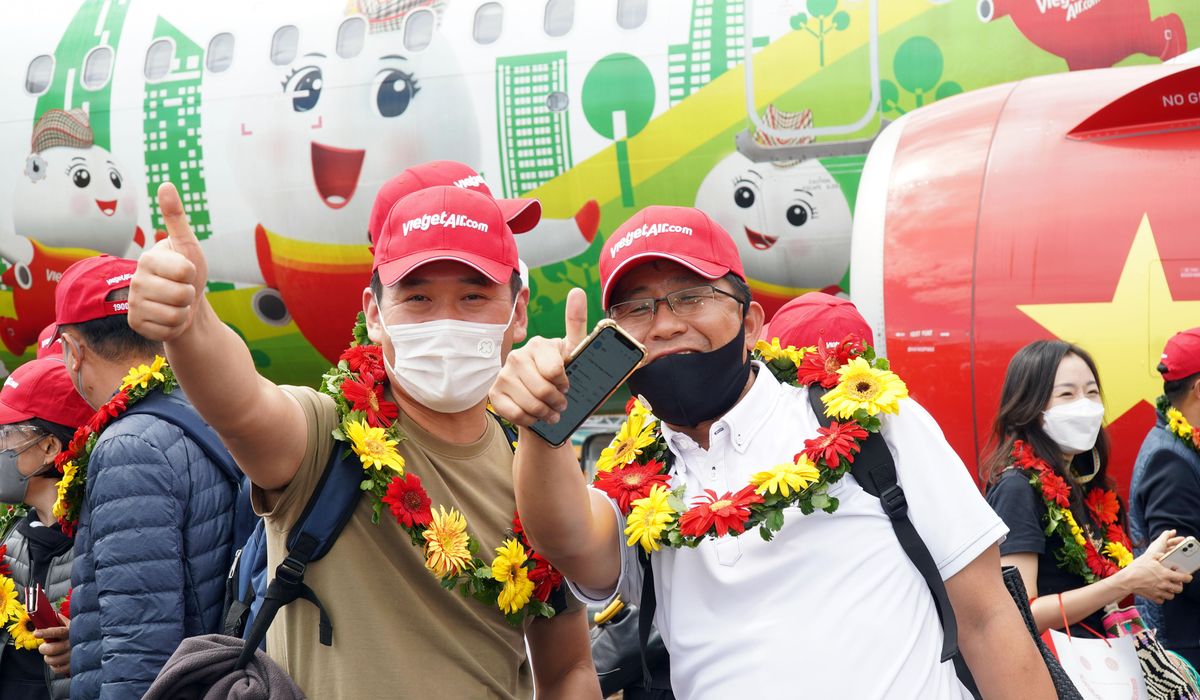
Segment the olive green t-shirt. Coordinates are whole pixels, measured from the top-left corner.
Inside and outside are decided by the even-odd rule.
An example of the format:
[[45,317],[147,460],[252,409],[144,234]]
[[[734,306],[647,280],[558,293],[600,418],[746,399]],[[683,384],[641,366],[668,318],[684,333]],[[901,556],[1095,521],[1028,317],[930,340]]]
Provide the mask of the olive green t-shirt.
[[[441,588],[438,579],[425,568],[423,555],[385,506],[379,524],[371,524],[371,499],[362,498],[352,518],[326,556],[309,567],[304,580],[322,600],[333,626],[333,646],[319,644],[317,608],[301,598],[283,608],[268,632],[267,651],[314,700],[381,698],[525,699],[533,696],[523,630],[508,625],[499,609]],[[434,437],[402,414],[399,426],[406,438],[398,447],[409,471],[419,477],[434,506],[456,507],[467,518],[468,530],[480,543],[479,558],[489,562],[511,526],[515,505],[512,477],[512,450],[497,422],[489,420],[483,437],[469,445],[455,445]],[[265,508],[264,491],[254,488],[254,508],[267,519],[268,571],[272,574],[285,554],[287,532],[305,507],[325,468],[335,443],[331,435],[338,419],[332,399],[307,387],[283,387],[302,405],[308,428],[307,445],[300,469],[269,512]]]

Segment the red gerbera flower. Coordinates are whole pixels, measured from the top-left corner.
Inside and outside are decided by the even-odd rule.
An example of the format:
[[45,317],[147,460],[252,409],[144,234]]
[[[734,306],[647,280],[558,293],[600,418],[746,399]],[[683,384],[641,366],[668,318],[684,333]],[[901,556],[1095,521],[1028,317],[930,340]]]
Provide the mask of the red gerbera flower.
[[1089,569],[1097,576],[1101,578],[1106,578],[1116,573],[1119,569],[1115,563],[1106,557],[1099,554],[1095,548],[1089,543],[1085,548],[1086,552],[1086,562]]
[[431,501],[421,484],[419,477],[411,473],[406,473],[402,476],[393,477],[387,488],[386,494],[381,500],[388,505],[398,522],[408,528],[423,527],[428,525],[432,522]]
[[1013,442],[1012,453],[1016,465],[1025,468],[1032,468],[1039,460],[1031,447],[1025,441],[1017,440]]
[[5,560],[5,556],[7,551],[7,544],[0,544],[0,576],[11,576],[11,571]]
[[829,348],[823,338],[815,346],[816,352],[807,352],[797,370],[798,381],[805,385],[819,384],[826,389],[836,386],[840,378],[837,371],[852,359],[862,354],[864,350],[862,342],[856,335],[850,334],[833,348]]
[[651,489],[655,484],[660,484],[669,489],[669,476],[661,473],[663,466],[662,462],[651,460],[644,465],[633,463],[602,473],[593,484],[615,500],[623,513],[629,514],[632,501],[648,496]]
[[543,603],[547,602],[552,592],[561,585],[563,579],[562,574],[545,559],[536,553],[531,553],[530,557],[536,565],[528,573],[528,577],[534,584],[534,596]]
[[1045,499],[1056,503],[1063,508],[1069,507],[1070,487],[1065,480],[1053,472],[1043,470],[1040,474],[1042,492]]
[[735,494],[729,493],[719,497],[713,490],[706,489],[704,494],[694,499],[692,508],[683,514],[680,520],[680,533],[686,536],[701,537],[715,525],[718,536],[724,536],[731,530],[740,534],[745,530],[747,520],[750,516],[749,506],[763,502],[763,497],[756,493],[754,485],[749,485]]
[[366,380],[377,382],[383,381],[386,377],[381,347],[373,345],[358,345],[349,348],[343,352],[339,359],[347,362],[350,371],[357,373]]
[[803,453],[815,464],[825,463],[830,469],[837,469],[843,456],[849,462],[853,462],[855,453],[859,452],[861,448],[857,441],[865,438],[870,434],[856,423],[850,422],[842,423],[834,421],[827,427],[818,428],[818,437],[806,440]]
[[1102,525],[1108,525],[1116,522],[1118,517],[1119,503],[1116,494],[1112,491],[1094,488],[1087,495],[1085,503],[1095,521]]
[[1118,542],[1128,549],[1132,549],[1132,545],[1128,536],[1119,524],[1114,523],[1109,525],[1106,532],[1106,539],[1112,542]]
[[368,425],[380,428],[387,428],[398,416],[398,409],[396,405],[383,399],[383,385],[376,383],[370,383],[357,379],[348,378],[343,381],[341,388],[343,395],[351,404],[351,410],[365,412]]
[[59,615],[64,618],[70,618],[70,604],[73,588],[68,590],[59,607]]

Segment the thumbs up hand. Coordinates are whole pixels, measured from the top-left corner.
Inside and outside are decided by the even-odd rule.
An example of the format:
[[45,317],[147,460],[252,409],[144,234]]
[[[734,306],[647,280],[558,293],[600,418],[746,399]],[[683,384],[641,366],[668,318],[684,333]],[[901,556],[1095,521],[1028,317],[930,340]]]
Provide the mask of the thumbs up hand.
[[207,280],[207,264],[197,239],[188,221],[176,188],[170,183],[165,183],[158,189],[158,201],[166,226],[168,235],[140,257],[131,283],[129,301],[129,322],[131,327],[140,334],[153,340],[168,341],[178,338],[190,328],[198,307],[202,302]]
[[521,348],[511,351],[490,393],[490,401],[497,414],[519,426],[526,427],[540,420],[553,424],[558,421],[561,413],[567,406],[566,395],[568,384],[565,368],[566,360],[587,335],[587,298],[583,290],[576,288],[569,293],[566,303],[566,337],[560,339],[532,338]]

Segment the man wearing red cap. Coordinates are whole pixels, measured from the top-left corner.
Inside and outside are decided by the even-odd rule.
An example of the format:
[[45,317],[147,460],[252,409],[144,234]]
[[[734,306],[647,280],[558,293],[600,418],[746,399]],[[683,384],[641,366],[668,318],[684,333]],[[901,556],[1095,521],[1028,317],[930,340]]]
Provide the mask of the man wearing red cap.
[[[1158,369],[1163,378],[1164,394],[1157,401],[1157,421],[1147,435],[1136,458],[1130,489],[1129,526],[1134,543],[1150,543],[1166,530],[1175,530],[1179,536],[1200,536],[1200,331],[1200,327],[1178,333],[1166,342]],[[1185,657],[1193,666],[1200,667],[1200,582],[1199,578],[1187,584],[1178,596],[1160,605],[1138,598],[1138,607],[1150,625],[1157,628],[1159,641],[1167,648]]]
[[[654,522],[625,518],[617,501],[584,486],[574,454],[530,436],[520,441],[514,467],[518,501],[531,542],[571,579],[575,593],[588,602],[604,603],[620,590],[623,600],[641,600],[643,583],[657,602],[654,620],[669,651],[673,691],[681,698],[806,696],[825,698],[967,698],[952,663],[939,661],[943,633],[929,589],[901,547],[880,504],[851,479],[836,482],[827,493],[841,501],[834,511],[804,516],[794,508],[769,543],[756,535],[705,537],[694,549],[656,540],[646,570],[639,563],[638,545]],[[763,324],[763,309],[750,299],[736,247],[729,235],[699,209],[648,206],[616,230],[601,251],[602,304],[609,316],[644,344],[649,355],[627,384],[649,407],[667,445],[668,489],[681,487],[684,504],[712,497],[712,513],[734,508],[731,492],[742,494],[756,473],[793,462],[820,426],[805,389],[781,383],[749,356]],[[1049,678],[999,576],[998,542],[1006,532],[927,413],[907,400],[897,415],[885,417],[882,432],[893,453],[913,524],[934,558],[957,614],[960,647],[984,695],[990,698],[1053,697]],[[567,301],[566,340],[534,339],[510,355],[490,397],[497,411],[519,425],[557,421],[566,404],[564,360],[586,333],[585,295],[574,289]],[[654,504],[654,488],[642,502],[657,523],[675,506]]]
[[[503,601],[487,602],[444,589],[438,580],[458,569],[468,534],[478,542],[479,556],[490,559],[513,525],[512,447],[501,425],[486,411],[486,394],[512,344],[525,339],[527,295],[520,282],[516,246],[505,210],[487,195],[454,186],[430,187],[408,195],[389,208],[375,242],[372,282],[361,294],[367,335],[374,345],[352,347],[355,363],[380,358],[356,376],[379,390],[364,400],[376,427],[353,423],[329,395],[304,387],[278,387],[258,375],[244,342],[221,322],[205,300],[206,263],[173,187],[164,186],[158,195],[170,237],[142,257],[133,284],[131,311],[134,326],[164,341],[178,379],[253,482],[255,506],[267,522],[268,570],[275,570],[287,549],[287,536],[333,461],[351,449],[403,464],[404,493],[373,523],[372,497],[365,494],[326,556],[307,565],[303,581],[321,600],[333,628],[331,645],[318,642],[321,614],[303,600],[283,607],[267,635],[267,652],[313,698],[414,697],[531,698],[535,677],[539,699],[599,697],[582,607],[561,611],[550,620],[525,618],[519,627],[508,624]],[[419,538],[400,525],[401,512],[426,523]],[[475,575],[507,576],[510,567],[475,568]],[[367,433],[375,445],[355,443],[346,431]],[[385,440],[393,426],[400,430],[392,454]],[[533,659],[526,660],[526,637]]]
[[[17,368],[5,381],[0,394],[0,503],[11,504],[14,510],[5,518],[5,506],[0,506],[0,534],[4,545],[0,571],[9,570],[18,600],[28,609],[25,587],[40,585],[52,602],[64,600],[71,587],[72,541],[62,530],[53,513],[59,475],[53,461],[69,442],[76,429],[90,418],[93,411],[75,391],[61,357],[34,360]],[[69,695],[70,648],[66,626],[54,626],[33,632],[20,616],[9,625],[0,625],[0,698],[16,700],[66,699]]]
[[871,329],[853,303],[848,300],[823,292],[809,292],[790,300],[777,311],[763,335],[764,340],[778,339],[781,346],[802,348],[815,346],[822,343],[827,346],[836,345],[851,335],[861,341],[870,343],[872,339]]
[[[68,512],[78,513],[72,576],[71,698],[140,698],[183,638],[219,631],[223,609],[225,576],[232,562],[238,477],[235,470],[215,460],[183,426],[156,416],[107,406],[111,418],[95,438],[87,464],[73,479],[82,498]],[[126,377],[139,367],[149,390],[153,372],[161,372],[162,344],[132,330],[127,319],[129,286],[136,262],[104,255],[79,261],[65,271],[56,291],[56,317],[66,367],[78,393],[92,408],[104,407],[125,384]],[[176,403],[199,429],[208,430],[181,394],[153,389],[141,401]]]

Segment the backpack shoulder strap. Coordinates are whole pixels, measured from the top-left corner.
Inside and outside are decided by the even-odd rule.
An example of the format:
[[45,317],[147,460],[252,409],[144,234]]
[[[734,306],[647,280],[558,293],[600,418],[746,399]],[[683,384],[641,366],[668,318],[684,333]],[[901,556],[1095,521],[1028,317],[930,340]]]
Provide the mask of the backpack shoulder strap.
[[[899,484],[894,460],[882,434],[872,432],[862,444],[860,452],[855,458],[850,471],[864,491],[880,500],[883,509],[903,550],[925,581],[935,600],[935,609],[943,629],[942,661],[953,660],[957,675],[974,697],[980,697],[976,684],[962,657],[957,640],[957,621],[943,581],[931,554],[907,514],[908,505],[903,490]],[[810,387],[808,393],[810,403],[821,425],[828,426],[832,420],[826,415],[821,397],[823,393]]]
[[319,610],[319,640],[322,645],[332,646],[332,624],[318,596],[304,581],[307,566],[326,555],[352,516],[361,496],[362,469],[347,451],[339,451],[337,443],[321,477],[304,509],[289,533],[287,541],[287,553],[277,568],[263,598],[262,605],[246,638],[235,668],[241,670],[252,660],[270,625],[281,608],[299,598],[307,599]]

